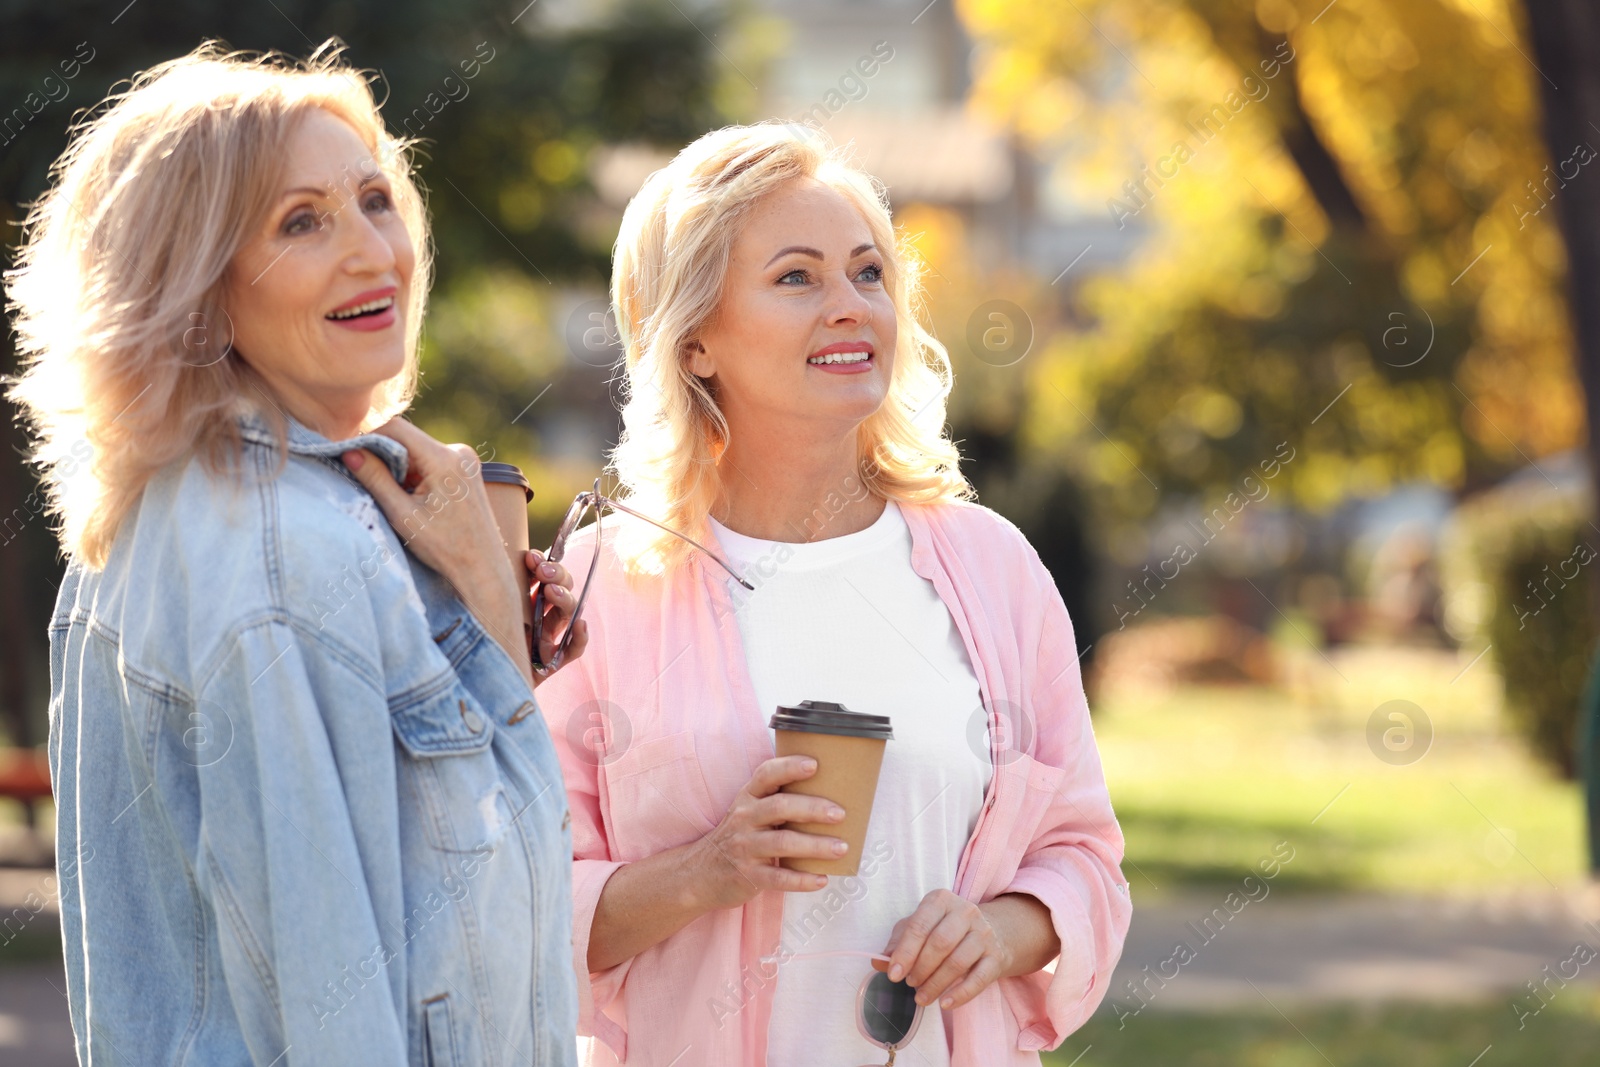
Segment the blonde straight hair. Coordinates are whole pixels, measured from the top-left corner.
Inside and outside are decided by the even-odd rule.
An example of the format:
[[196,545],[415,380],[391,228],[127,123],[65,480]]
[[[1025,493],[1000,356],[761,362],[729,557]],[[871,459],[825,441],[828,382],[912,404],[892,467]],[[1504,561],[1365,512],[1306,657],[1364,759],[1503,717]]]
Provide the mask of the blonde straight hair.
[[[229,263],[265,220],[283,177],[286,145],[302,117],[321,108],[348,122],[372,152],[372,166],[386,174],[417,257],[406,315],[406,360],[403,370],[380,388],[362,429],[370,429],[405,409],[416,392],[418,339],[432,268],[424,203],[410,173],[410,144],[387,133],[365,75],[342,62],[340,44],[330,39],[302,63],[277,54],[231,53],[215,42],[137,75],[74,130],[69,146],[53,168],[51,187],[29,212],[18,267],[6,279],[24,370],[8,391],[32,427],[30,458],[40,469],[63,553],[93,569],[103,568],[117,530],[151,478],[167,464],[198,452],[212,471],[240,477],[238,413],[255,410],[277,428],[282,469],[286,421],[258,374],[234,350],[221,296]],[[340,195],[354,195],[358,175]]]
[[[708,384],[691,372],[688,355],[696,335],[713,318],[721,299],[735,237],[758,200],[794,180],[812,177],[844,195],[861,214],[884,257],[884,283],[897,312],[898,342],[886,400],[857,430],[857,473],[869,493],[910,504],[972,498],[972,490],[959,469],[959,455],[943,429],[952,371],[946,350],[921,323],[921,262],[909,245],[897,239],[884,187],[856,167],[814,127],[773,122],[725,128],[703,135],[650,177],[625,210],[613,259],[612,300],[623,345],[626,371],[623,433],[610,458],[626,499],[677,530],[703,532],[720,487],[719,460],[731,433]],[[615,545],[630,574],[662,574],[687,557],[689,546],[645,523],[621,524]]]

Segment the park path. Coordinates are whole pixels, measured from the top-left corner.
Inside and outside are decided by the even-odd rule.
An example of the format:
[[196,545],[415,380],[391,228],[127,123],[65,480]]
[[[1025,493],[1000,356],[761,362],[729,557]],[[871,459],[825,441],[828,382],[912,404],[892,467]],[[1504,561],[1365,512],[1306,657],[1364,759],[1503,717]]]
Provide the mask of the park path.
[[1226,888],[1210,893],[1190,891],[1146,903],[1136,898],[1133,923],[1107,999],[1129,1010],[1261,1008],[1265,997],[1275,1004],[1344,1001],[1390,1001],[1465,1002],[1527,994],[1525,983],[1563,972],[1577,982],[1600,983],[1600,959],[1568,962],[1580,941],[1600,954],[1600,917],[1595,897],[1582,890],[1516,891],[1466,898],[1348,894],[1322,896],[1275,894],[1228,909]]

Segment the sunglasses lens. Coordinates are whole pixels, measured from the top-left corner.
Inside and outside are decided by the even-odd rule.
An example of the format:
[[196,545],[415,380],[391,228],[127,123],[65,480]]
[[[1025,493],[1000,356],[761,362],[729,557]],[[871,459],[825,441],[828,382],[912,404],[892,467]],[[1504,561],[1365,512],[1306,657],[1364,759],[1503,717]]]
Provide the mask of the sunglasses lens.
[[869,981],[863,1000],[862,1009],[866,1029],[873,1039],[889,1047],[897,1046],[910,1030],[919,1007],[915,1002],[916,990],[903,982],[891,982],[886,973],[878,972]]

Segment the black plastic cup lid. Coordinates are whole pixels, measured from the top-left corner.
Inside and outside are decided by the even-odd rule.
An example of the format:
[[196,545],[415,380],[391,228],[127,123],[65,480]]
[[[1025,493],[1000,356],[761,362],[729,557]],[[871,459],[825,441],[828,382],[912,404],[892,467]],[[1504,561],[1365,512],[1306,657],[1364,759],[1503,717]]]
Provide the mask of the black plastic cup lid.
[[527,501],[532,501],[534,493],[529,482],[521,469],[512,464],[501,462],[483,462],[481,466],[482,479],[487,483],[520,485],[525,492]]
[[770,728],[795,731],[890,740],[893,736],[889,717],[855,712],[837,703],[807,700],[793,707],[778,707],[769,724]]

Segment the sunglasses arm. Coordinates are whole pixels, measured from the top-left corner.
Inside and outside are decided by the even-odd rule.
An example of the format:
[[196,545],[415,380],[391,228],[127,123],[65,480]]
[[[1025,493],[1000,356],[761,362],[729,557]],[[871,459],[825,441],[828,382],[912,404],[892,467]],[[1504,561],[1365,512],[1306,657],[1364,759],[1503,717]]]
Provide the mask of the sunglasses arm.
[[712,559],[746,589],[753,592],[756,588],[740,576],[716,554],[685,534],[670,528],[657,521],[610,498],[596,494],[590,494],[593,503],[618,510],[649,523],[654,526],[687,542]]

